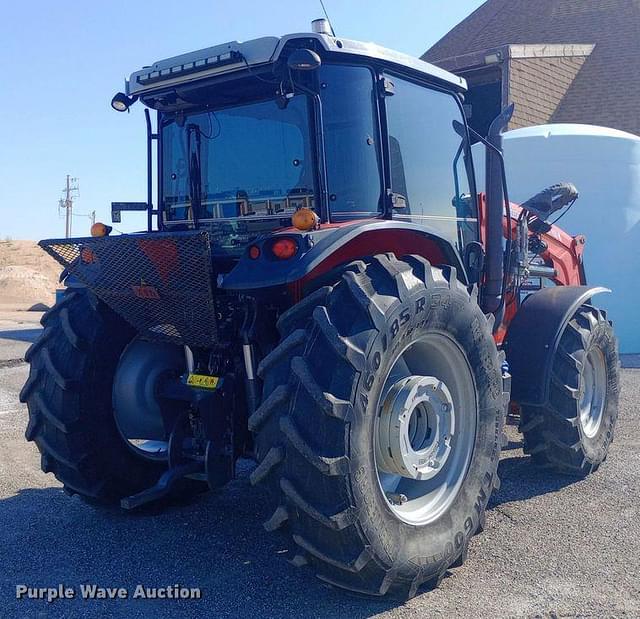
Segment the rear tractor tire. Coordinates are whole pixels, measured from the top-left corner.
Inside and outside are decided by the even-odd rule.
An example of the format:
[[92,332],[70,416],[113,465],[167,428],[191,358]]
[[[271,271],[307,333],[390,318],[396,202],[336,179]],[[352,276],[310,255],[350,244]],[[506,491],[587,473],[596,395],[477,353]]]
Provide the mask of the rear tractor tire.
[[616,340],[611,324],[601,311],[589,305],[583,305],[567,324],[552,362],[548,406],[522,406],[521,430],[524,437],[524,451],[532,456],[534,463],[562,473],[581,477],[595,471],[606,458],[613,436],[618,413],[619,385],[619,360]]
[[436,587],[448,569],[463,564],[470,537],[483,526],[487,501],[498,484],[497,472],[506,400],[502,390],[501,357],[492,338],[491,325],[452,268],[436,269],[423,259],[409,256],[401,260],[390,254],[351,264],[336,285],[323,287],[284,314],[278,323],[282,341],[261,363],[258,371],[264,381],[264,401],[250,419],[250,427],[256,434],[257,465],[251,481],[265,486],[276,500],[275,511],[264,527],[287,530],[295,548],[294,565],[310,564],[318,578],[342,588],[365,594],[411,597],[423,586]]
[[[81,288],[69,288],[61,301],[42,316],[43,333],[27,352],[25,358],[30,364],[30,373],[19,398],[28,405],[29,419],[25,435],[27,440],[35,442],[41,454],[41,468],[46,473],[53,472],[68,494],[77,494],[91,504],[117,504],[122,498],[139,492],[153,485],[167,469],[167,462],[139,456],[117,429],[112,404],[112,388],[114,376],[121,355],[136,333],[126,323],[88,291]],[[186,480],[179,490],[182,496],[201,490],[201,482]]]

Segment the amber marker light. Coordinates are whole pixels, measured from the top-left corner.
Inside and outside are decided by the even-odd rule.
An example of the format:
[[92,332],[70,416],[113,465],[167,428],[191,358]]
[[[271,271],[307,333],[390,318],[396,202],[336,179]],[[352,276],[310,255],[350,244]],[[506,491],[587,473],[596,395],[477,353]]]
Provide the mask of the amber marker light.
[[319,221],[319,217],[314,211],[307,207],[300,207],[292,216],[292,223],[294,227],[302,231],[308,231],[316,228]]
[[276,258],[283,260],[289,259],[297,253],[298,246],[295,240],[287,237],[276,240],[271,247],[271,251]]
[[91,227],[91,237],[103,237],[109,235],[112,230],[112,227],[100,222],[95,222]]

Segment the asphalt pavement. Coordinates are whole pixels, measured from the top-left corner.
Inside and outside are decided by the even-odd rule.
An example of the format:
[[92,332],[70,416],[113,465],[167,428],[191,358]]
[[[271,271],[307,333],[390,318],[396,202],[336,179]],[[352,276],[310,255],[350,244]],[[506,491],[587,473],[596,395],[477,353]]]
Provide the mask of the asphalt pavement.
[[[485,532],[473,539],[466,564],[450,573],[437,591],[424,593],[407,602],[360,598],[332,589],[314,578],[309,570],[289,565],[283,539],[263,531],[261,524],[268,514],[266,497],[251,487],[248,478],[252,465],[244,460],[238,466],[238,478],[219,493],[202,495],[191,502],[138,514],[89,507],[77,498],[67,497],[54,477],[41,472],[37,448],[23,439],[28,415],[17,395],[29,371],[21,356],[38,333],[37,315],[23,313],[0,318],[0,617],[354,617],[500,617],[523,616],[640,617],[640,369],[622,370],[623,388],[619,424],[609,458],[599,471],[581,482],[536,469],[522,453],[518,432],[508,427],[511,441],[500,463],[501,489],[490,501]],[[151,588],[181,586],[200,589],[201,599],[132,599],[137,585]],[[57,588],[61,584],[76,591],[76,598],[51,601],[15,598],[17,586]],[[83,600],[81,584],[126,588],[128,599]]]

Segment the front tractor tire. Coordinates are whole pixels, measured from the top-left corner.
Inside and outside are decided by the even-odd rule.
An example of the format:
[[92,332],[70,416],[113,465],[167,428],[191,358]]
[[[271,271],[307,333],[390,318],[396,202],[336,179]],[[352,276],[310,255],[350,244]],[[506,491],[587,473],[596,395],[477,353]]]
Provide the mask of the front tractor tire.
[[492,338],[491,324],[451,267],[435,268],[421,258],[384,255],[350,265],[336,285],[319,289],[283,315],[278,323],[282,341],[260,364],[259,372],[264,382],[264,401],[250,419],[250,427],[256,434],[257,465],[251,481],[266,486],[276,500],[275,512],[264,525],[268,529],[286,529],[296,547],[293,564],[310,564],[320,579],[345,589],[366,594],[412,597],[422,585],[436,587],[448,569],[464,562],[470,537],[483,527],[486,505],[493,490],[498,487],[497,470],[504,422],[505,396],[502,390],[501,357]]
[[116,426],[112,405],[112,387],[114,374],[121,354],[134,335],[133,329],[85,289],[69,288],[61,301],[42,317],[43,333],[27,352],[25,358],[30,364],[30,373],[19,398],[28,405],[29,416],[26,439],[35,442],[41,454],[41,468],[46,473],[53,473],[69,494],[77,494],[89,502],[100,504],[117,504],[119,500],[154,485],[166,468],[166,464],[139,457],[128,445]]
[[581,477],[595,471],[606,458],[613,436],[618,413],[619,385],[619,360],[616,339],[611,324],[601,311],[589,305],[583,305],[573,316],[562,333],[558,348],[552,361],[548,404],[541,406],[522,405],[521,429],[524,439],[524,451],[532,456],[534,463],[561,473]]

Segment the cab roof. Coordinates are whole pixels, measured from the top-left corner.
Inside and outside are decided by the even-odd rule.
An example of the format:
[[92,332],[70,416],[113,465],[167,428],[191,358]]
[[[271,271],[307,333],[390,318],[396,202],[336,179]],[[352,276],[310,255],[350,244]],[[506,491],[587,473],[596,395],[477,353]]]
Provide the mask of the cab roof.
[[133,73],[125,83],[126,93],[131,96],[143,96],[157,91],[249,67],[253,68],[276,62],[288,44],[317,44],[325,52],[346,58],[350,56],[377,61],[393,69],[420,75],[451,90],[462,92],[466,90],[466,81],[462,78],[424,61],[406,54],[384,48],[375,44],[345,39],[318,33],[300,33],[277,37],[264,37],[242,43],[234,41],[195,51],[162,60]]

